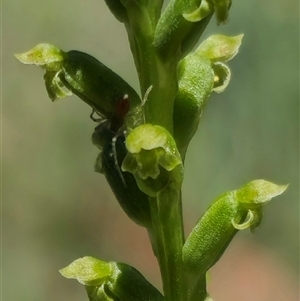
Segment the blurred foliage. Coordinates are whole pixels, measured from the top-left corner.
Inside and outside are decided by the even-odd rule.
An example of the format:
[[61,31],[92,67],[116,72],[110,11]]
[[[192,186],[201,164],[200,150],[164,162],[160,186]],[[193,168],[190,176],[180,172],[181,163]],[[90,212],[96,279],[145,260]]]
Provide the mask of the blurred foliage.
[[[138,82],[124,29],[109,12],[103,1],[64,1],[38,2],[33,0],[17,1],[7,1],[2,3],[2,126],[3,274],[3,300],[63,300],[67,296],[74,301],[86,300],[85,292],[78,284],[64,280],[57,271],[76,258],[87,255],[120,261],[133,265],[155,284],[159,284],[158,271],[145,231],[132,223],[120,209],[103,176],[95,173],[93,167],[97,152],[90,139],[95,124],[89,119],[90,109],[75,96],[53,104],[47,96],[40,70],[23,66],[13,57],[13,53],[26,51],[38,43],[47,42],[54,44],[65,50],[77,49],[92,54],[138,89]],[[279,184],[291,183],[287,192],[266,208],[264,221],[251,240],[272,250],[272,254],[290,269],[289,274],[297,273],[299,265],[299,98],[299,1],[261,1],[236,1],[231,11],[229,24],[217,27],[212,21],[204,38],[213,33],[233,35],[244,33],[245,37],[238,57],[229,64],[232,71],[232,81],[224,94],[213,96],[209,101],[197,134],[189,149],[186,161],[186,173],[184,187],[184,207],[186,226],[189,231],[212,199],[224,191],[238,187],[255,178],[264,178]]]

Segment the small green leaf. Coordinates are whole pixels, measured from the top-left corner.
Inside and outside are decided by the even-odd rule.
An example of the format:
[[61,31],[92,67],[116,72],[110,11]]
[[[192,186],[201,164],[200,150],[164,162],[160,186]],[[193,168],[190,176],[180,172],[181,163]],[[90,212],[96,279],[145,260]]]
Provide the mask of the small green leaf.
[[86,256],[87,257],[80,258],[71,263],[70,265],[60,270],[61,275],[67,278],[75,279],[83,285],[94,286],[100,285],[105,282],[106,278],[110,276],[113,270],[112,263],[108,263],[92,257]]

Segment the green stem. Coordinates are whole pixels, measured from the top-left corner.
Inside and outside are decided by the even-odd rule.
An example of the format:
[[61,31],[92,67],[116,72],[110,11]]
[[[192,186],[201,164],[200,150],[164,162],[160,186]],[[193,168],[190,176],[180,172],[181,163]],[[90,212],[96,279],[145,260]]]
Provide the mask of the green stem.
[[[129,39],[130,44],[139,78],[142,96],[144,96],[146,91],[151,87],[153,87],[145,100],[144,107],[144,111],[145,123],[149,123],[162,126],[172,134],[173,130],[173,106],[178,87],[177,80],[177,70],[178,56],[174,55],[167,59],[163,59],[153,44],[154,34],[163,1],[145,1],[141,0],[137,1],[123,0],[123,3],[126,8],[129,22],[125,24]],[[150,237],[153,249],[157,258],[161,271],[164,293],[166,301],[183,301],[186,299],[182,267],[182,249],[184,240],[181,198],[180,190],[176,189],[170,184],[150,200],[151,214],[153,226],[153,233]]]
[[171,187],[167,187],[158,196],[150,200],[151,213],[154,227],[155,237],[155,246],[153,247],[156,251],[156,255],[160,268],[162,278],[164,294],[166,301],[183,301],[186,299],[183,275],[182,262],[182,249],[184,240],[181,195],[179,191]]
[[148,6],[142,5],[136,1],[128,1],[126,5],[129,22],[125,24],[129,39],[130,44],[139,78],[140,86],[143,97],[148,88],[152,87],[144,107],[145,122],[162,126],[172,133],[173,129],[173,105],[177,90],[177,62],[176,58],[162,61],[157,53],[153,43],[154,33],[158,18],[160,14],[162,1],[153,1],[149,2]]
[[187,276],[185,280],[186,280],[186,283],[189,287],[188,297],[187,300],[190,301],[205,301],[206,297],[207,297],[206,282],[206,273],[205,273],[199,277],[198,274],[195,278],[195,275],[189,275],[190,277]]

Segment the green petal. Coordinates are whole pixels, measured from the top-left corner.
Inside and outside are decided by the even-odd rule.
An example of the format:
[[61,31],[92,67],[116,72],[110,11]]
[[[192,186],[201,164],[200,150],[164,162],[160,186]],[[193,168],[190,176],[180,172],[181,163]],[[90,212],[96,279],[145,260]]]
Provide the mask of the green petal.
[[231,37],[223,35],[217,34],[218,35],[213,35],[208,38],[200,44],[196,51],[199,55],[204,56],[208,58],[212,61],[226,62],[232,59],[238,52],[243,36],[243,34]]
[[[170,134],[162,127],[154,125],[148,124],[144,124],[134,129],[128,136],[126,140],[126,145],[127,149],[132,155],[137,154],[135,157],[137,161],[137,164],[140,170],[146,167],[146,169],[150,170],[149,161],[152,166],[151,169],[156,172],[152,174],[150,172],[149,176],[153,178],[157,178],[158,174],[157,175],[158,166],[161,166],[167,170],[170,171],[176,167],[177,165],[181,164],[181,159],[176,147],[176,143]],[[153,165],[157,166],[157,168],[153,168]],[[126,165],[126,163],[124,167],[127,171]]]
[[43,67],[47,70],[52,71],[57,71],[59,70],[61,66],[61,62],[65,59],[66,55],[62,50],[58,48],[53,45],[44,43],[45,44],[39,44],[30,50],[24,53],[19,54],[15,54],[15,56],[21,63],[26,64],[30,64],[39,66]]
[[167,135],[162,128],[158,126],[154,126],[150,124],[147,124],[140,126],[133,130],[129,135],[126,140],[126,146],[129,152],[134,153],[140,153],[141,149],[148,150],[154,149],[160,147],[165,147],[167,140]]
[[182,161],[174,140],[170,133],[162,127],[149,124],[144,124],[134,129],[128,136],[126,140],[126,145],[128,152],[122,164],[122,170],[130,172],[134,175],[139,188],[148,195],[153,197],[167,185],[173,183],[177,188],[181,186],[182,178]]
[[241,204],[249,209],[255,209],[261,207],[268,202],[273,198],[280,195],[287,189],[288,185],[278,185],[271,182],[264,180],[260,179],[258,180],[254,180],[250,182],[241,188],[236,191],[236,196],[238,200]]
[[183,13],[183,16],[187,21],[192,22],[198,22],[208,16],[213,11],[211,3],[210,3],[205,0],[203,0],[200,5],[197,9],[191,12],[187,13]]
[[86,256],[87,257],[80,258],[71,263],[70,265],[64,268],[59,271],[64,278],[69,278],[78,280],[81,284],[91,286],[101,285],[105,280],[105,279],[111,275],[113,270],[112,263],[108,263],[92,257]]
[[224,64],[220,62],[214,62],[212,66],[214,73],[214,86],[212,90],[213,91],[217,93],[220,93],[224,91],[228,85],[230,81],[231,76],[231,72],[229,68]]

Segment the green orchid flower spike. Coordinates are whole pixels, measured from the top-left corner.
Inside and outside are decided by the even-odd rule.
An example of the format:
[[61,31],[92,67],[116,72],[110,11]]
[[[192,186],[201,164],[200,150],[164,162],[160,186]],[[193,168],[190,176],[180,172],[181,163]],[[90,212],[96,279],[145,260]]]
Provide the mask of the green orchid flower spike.
[[[207,289],[206,276],[211,267],[216,264],[237,232],[249,228],[252,232],[261,222],[263,209],[270,200],[284,192],[288,185],[277,185],[265,180],[255,180],[238,189],[227,192],[218,197],[204,213],[185,239],[182,209],[182,185],[184,178],[184,164],[189,144],[197,130],[211,94],[224,92],[231,79],[231,72],[227,64],[239,51],[243,35],[227,36],[219,34],[213,35],[198,43],[209,22],[215,17],[217,24],[226,24],[232,0],[171,0],[165,3],[161,0],[105,0],[107,7],[119,22],[125,26],[140,85],[140,95],[122,78],[91,55],[76,50],[64,51],[50,44],[39,44],[27,52],[15,56],[21,63],[39,66],[45,70],[44,81],[49,98],[53,101],[74,94],[92,109],[91,119],[97,124],[92,135],[92,142],[99,152],[93,169],[105,177],[122,209],[132,221],[146,229],[160,269],[162,284],[162,293],[149,283],[141,273],[127,264],[100,260],[89,256],[78,259],[59,272],[65,277],[78,280],[85,288],[90,301],[214,301]],[[94,118],[94,112],[100,118]]]

